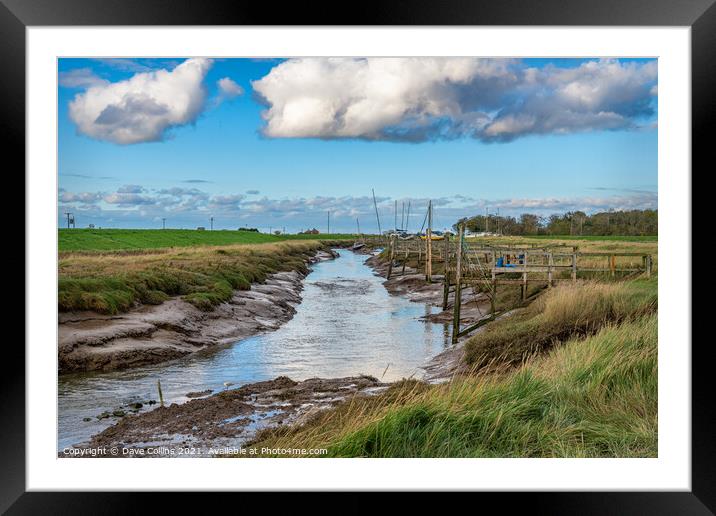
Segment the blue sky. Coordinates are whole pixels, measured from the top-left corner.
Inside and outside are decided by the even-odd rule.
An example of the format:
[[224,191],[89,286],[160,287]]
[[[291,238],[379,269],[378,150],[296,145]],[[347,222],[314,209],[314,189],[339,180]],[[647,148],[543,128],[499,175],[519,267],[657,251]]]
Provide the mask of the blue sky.
[[58,215],[72,210],[79,226],[159,228],[164,217],[168,227],[194,228],[215,217],[215,228],[259,227],[263,231],[284,227],[291,232],[313,227],[325,230],[326,211],[332,211],[332,231],[353,231],[358,217],[363,231],[376,231],[371,187],[378,197],[383,225],[391,224],[394,201],[411,203],[411,230],[420,228],[428,198],[435,202],[436,227],[450,226],[458,217],[500,209],[501,214],[535,213],[542,215],[579,209],[590,212],[606,209],[657,208],[657,107],[656,62],[652,60],[579,60],[575,59],[469,60],[256,60],[60,59],[58,92],[59,192]]

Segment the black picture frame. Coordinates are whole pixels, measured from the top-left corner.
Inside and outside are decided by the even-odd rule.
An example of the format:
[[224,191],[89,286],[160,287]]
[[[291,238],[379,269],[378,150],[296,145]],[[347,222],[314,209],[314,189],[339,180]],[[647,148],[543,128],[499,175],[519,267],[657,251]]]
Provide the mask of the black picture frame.
[[[279,9],[267,4],[178,0],[0,0],[0,68],[2,75],[0,82],[1,127],[7,150],[5,163],[25,164],[25,31],[28,26],[93,25],[444,25],[452,26],[469,25],[683,26],[691,26],[692,114],[692,170],[711,168],[716,160],[716,147],[709,140],[716,113],[716,0],[541,0],[485,0],[431,2],[422,0],[362,3],[354,8],[349,4],[327,3],[284,3]],[[711,514],[716,510],[716,477],[714,468],[716,427],[708,358],[708,345],[692,346],[692,492],[509,493],[480,495],[504,504],[509,497],[509,507],[525,506],[531,513],[572,514]],[[98,513],[127,513],[145,504],[144,495],[121,493],[27,493],[25,489],[25,449],[25,350],[19,346],[12,346],[2,374],[2,401],[0,492],[0,510],[13,514]],[[185,503],[181,496],[164,494],[165,502]]]

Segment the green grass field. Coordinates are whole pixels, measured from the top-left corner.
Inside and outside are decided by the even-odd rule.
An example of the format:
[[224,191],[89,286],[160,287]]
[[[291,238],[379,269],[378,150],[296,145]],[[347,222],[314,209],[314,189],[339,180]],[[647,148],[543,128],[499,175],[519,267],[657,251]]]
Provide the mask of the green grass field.
[[160,230],[138,229],[64,229],[60,228],[58,232],[58,247],[60,252],[129,250],[176,247],[207,246],[219,246],[223,245],[273,243],[288,240],[297,240],[352,239],[354,235],[339,234],[299,235],[273,235],[244,231],[225,230],[205,231],[172,229]]
[[634,242],[654,242],[658,241],[658,235],[617,235],[591,236],[566,235],[562,236],[556,235],[531,235],[525,238],[528,238],[554,240],[575,240],[598,241],[611,241]]

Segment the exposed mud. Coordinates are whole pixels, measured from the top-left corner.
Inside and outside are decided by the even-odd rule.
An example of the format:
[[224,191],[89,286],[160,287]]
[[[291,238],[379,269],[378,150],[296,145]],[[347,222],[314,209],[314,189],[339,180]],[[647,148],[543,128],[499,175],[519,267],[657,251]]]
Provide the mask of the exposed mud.
[[[468,337],[461,337],[454,346],[440,353],[432,358],[423,368],[425,372],[423,379],[429,383],[444,383],[459,375],[471,374],[470,368],[465,359],[465,343]],[[501,319],[512,315],[515,311],[508,311],[496,317],[495,320]],[[483,326],[470,333],[470,337],[477,335],[487,327]]]
[[119,456],[142,456],[142,453],[127,453],[127,449],[138,451],[163,447],[185,447],[195,449],[194,456],[210,456],[213,449],[230,446],[240,446],[253,438],[259,430],[271,426],[290,424],[300,424],[318,412],[332,407],[353,396],[368,396],[384,391],[389,386],[372,377],[363,376],[329,379],[313,378],[298,383],[283,375],[273,380],[249,384],[236,389],[226,390],[207,397],[191,400],[185,403],[161,407],[148,412],[124,416],[117,423],[91,438],[89,442],[74,446],[75,453],[61,452],[60,456],[77,456],[77,452],[83,449],[121,449]]
[[[159,305],[144,305],[120,315],[105,316],[91,312],[59,313],[58,373],[121,369],[145,365],[173,359],[218,345],[231,343],[265,331],[272,331],[293,317],[296,311],[295,306],[300,303],[304,274],[296,271],[274,273],[263,284],[253,284],[248,291],[235,291],[232,299],[210,312],[204,312],[179,298],[173,298]],[[320,250],[308,263],[333,259],[336,254]]]

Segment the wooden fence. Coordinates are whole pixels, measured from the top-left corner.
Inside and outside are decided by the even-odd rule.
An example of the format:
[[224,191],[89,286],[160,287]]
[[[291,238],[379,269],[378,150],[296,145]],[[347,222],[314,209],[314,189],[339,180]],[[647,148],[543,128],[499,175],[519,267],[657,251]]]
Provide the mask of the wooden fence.
[[[624,252],[580,252],[578,247],[570,247],[565,244],[542,245],[529,243],[500,246],[487,245],[478,241],[465,241],[462,227],[456,237],[446,237],[440,240],[411,238],[401,238],[397,235],[365,237],[366,244],[387,249],[390,259],[387,278],[406,273],[406,263],[415,263],[419,273],[423,273],[428,283],[439,279],[443,284],[443,311],[448,309],[449,294],[454,293],[452,342],[457,342],[458,338],[468,334],[499,315],[495,307],[498,285],[521,285],[521,298],[523,302],[528,301],[528,286],[536,283],[550,288],[557,283],[567,281],[575,282],[582,278],[608,277],[618,279],[643,275],[649,277],[652,273],[652,255],[644,253]],[[477,286],[490,300],[490,315],[467,328],[460,328],[460,316],[462,301],[462,289],[466,286]],[[443,274],[438,276],[433,273],[434,266],[439,264]]]

